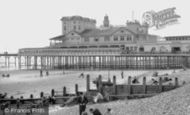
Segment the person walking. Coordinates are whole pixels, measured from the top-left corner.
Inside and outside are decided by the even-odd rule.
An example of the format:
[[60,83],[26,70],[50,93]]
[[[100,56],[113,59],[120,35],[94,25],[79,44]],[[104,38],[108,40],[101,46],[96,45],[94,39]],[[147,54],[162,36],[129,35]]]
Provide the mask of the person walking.
[[78,100],[79,106],[79,115],[83,115],[82,114],[86,109],[86,105],[88,102],[88,100],[84,93],[80,96],[79,96]]

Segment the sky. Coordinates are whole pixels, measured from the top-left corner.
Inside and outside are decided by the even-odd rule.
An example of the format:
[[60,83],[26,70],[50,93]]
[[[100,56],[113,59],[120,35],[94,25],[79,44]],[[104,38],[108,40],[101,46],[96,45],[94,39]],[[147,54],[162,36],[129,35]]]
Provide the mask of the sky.
[[142,20],[142,16],[144,12],[153,10],[157,12],[161,10],[173,7],[176,7],[176,13],[180,15],[179,23],[174,25],[168,26],[162,29],[158,30],[154,28],[150,28],[149,31],[150,34],[155,34],[161,36],[184,35],[190,35],[188,27],[189,25],[190,16],[189,14],[190,8],[187,0],[0,0],[0,53],[7,51],[10,53],[17,53],[19,48],[23,48],[44,47],[49,45],[49,39],[56,36],[61,35],[61,23],[60,19],[64,16],[81,15],[81,16],[96,19],[98,26],[102,25],[103,17],[107,14],[112,25],[125,25],[127,20],[136,19],[140,21]]

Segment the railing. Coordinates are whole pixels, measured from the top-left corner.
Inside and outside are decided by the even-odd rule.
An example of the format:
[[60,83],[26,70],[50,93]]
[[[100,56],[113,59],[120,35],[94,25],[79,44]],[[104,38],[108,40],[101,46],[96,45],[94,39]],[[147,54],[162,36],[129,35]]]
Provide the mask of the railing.
[[186,55],[190,55],[190,52],[155,52],[157,51],[151,52],[139,52],[129,51],[123,50],[119,48],[67,48],[69,49],[65,48],[60,49],[62,48],[27,48],[25,49],[20,49],[19,51],[19,55],[25,55],[29,54],[32,55],[42,55],[46,54],[51,55],[57,55],[61,54],[59,55],[69,54],[84,55],[101,54],[99,55],[104,54],[108,54],[113,55],[111,54],[124,55],[141,55],[145,54],[146,56],[146,54],[157,55],[181,55],[179,54],[184,55],[184,54]]

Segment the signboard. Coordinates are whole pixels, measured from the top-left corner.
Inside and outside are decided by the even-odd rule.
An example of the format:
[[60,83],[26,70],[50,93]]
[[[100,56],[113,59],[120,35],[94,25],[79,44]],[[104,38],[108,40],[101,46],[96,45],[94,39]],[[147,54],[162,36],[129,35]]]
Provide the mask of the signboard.
[[180,18],[180,16],[175,13],[175,9],[176,9],[174,6],[173,8],[169,8],[158,12],[152,11],[148,11],[144,13],[142,19],[143,17],[143,23],[147,23],[149,26],[150,27],[155,27],[156,29],[160,29],[168,25],[174,24],[178,22],[178,18]]

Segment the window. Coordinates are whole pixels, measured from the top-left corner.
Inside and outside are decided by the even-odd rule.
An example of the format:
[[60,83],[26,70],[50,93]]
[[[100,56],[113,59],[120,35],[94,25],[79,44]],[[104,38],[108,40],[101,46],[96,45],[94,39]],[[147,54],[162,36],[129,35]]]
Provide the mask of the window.
[[127,41],[131,41],[132,39],[131,35],[127,35]]
[[118,37],[116,36],[114,36],[114,41],[118,41]]
[[66,31],[66,26],[64,26],[64,30]]
[[76,26],[73,26],[73,29],[76,30]]
[[84,38],[85,43],[86,42],[89,42],[89,38]]
[[120,36],[120,40],[123,41],[124,41],[124,36]]
[[79,25],[78,28],[79,31],[81,29]]
[[110,40],[109,36],[104,36],[104,41],[110,41]]
[[97,37],[93,39],[95,40],[94,41],[98,42],[99,39]]

